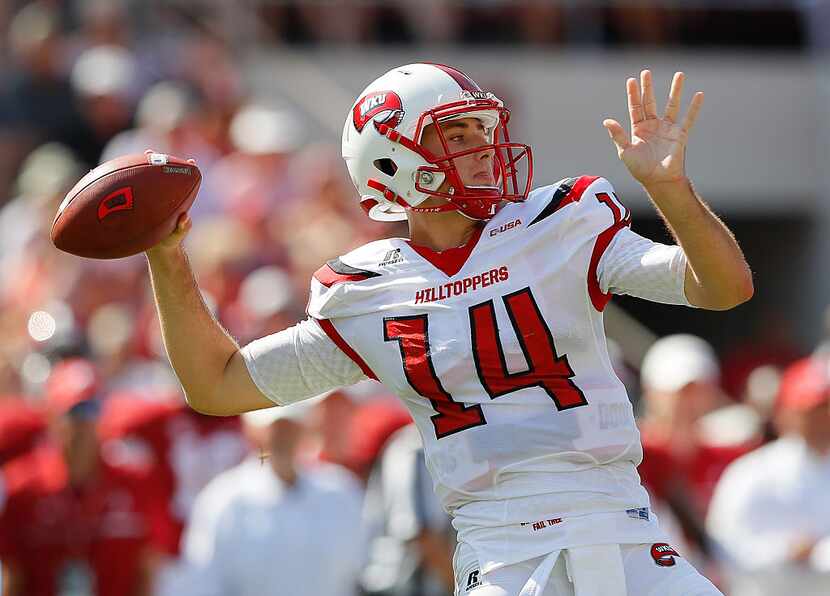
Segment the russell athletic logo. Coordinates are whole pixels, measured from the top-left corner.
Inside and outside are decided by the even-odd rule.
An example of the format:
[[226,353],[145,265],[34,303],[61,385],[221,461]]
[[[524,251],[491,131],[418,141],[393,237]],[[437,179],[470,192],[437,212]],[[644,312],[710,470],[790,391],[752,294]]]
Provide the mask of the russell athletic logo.
[[376,128],[379,124],[384,124],[391,128],[397,128],[405,115],[400,97],[392,91],[382,91],[369,94],[361,98],[356,104],[353,110],[353,122],[357,131],[361,132],[369,121],[372,119]]
[[401,262],[404,260],[402,256],[399,247],[386,252],[385,256],[379,264],[379,266],[385,266],[390,265]]
[[480,570],[472,570],[467,577],[465,592],[468,592],[472,589],[477,587],[481,585],[480,576]]
[[670,567],[676,565],[676,561],[674,557],[680,556],[671,546],[665,543],[656,543],[651,545],[651,555],[654,560],[656,565],[666,567]]

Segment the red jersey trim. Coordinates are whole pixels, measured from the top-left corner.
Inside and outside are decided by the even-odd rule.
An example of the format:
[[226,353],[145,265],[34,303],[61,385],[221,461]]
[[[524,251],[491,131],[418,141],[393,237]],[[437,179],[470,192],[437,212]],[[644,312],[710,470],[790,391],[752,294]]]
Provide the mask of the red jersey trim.
[[570,203],[579,201],[587,188],[600,177],[598,176],[581,176],[574,185],[571,190],[561,202],[559,205],[560,208]]
[[484,226],[478,226],[471,237],[466,244],[462,246],[441,251],[435,251],[427,247],[413,244],[409,241],[406,241],[413,250],[435,267],[443,272],[449,277],[451,277],[458,273],[466,262],[479,240],[483,232]]
[[328,336],[351,360],[356,363],[366,376],[374,380],[379,380],[373,372],[364,360],[358,355],[338,332],[331,321],[327,319],[314,319]]
[[618,221],[599,235],[596,240],[589,265],[587,280],[589,295],[594,308],[598,311],[603,311],[613,296],[609,293],[605,293],[600,289],[597,274],[598,265],[605,251],[610,244],[616,234],[622,229],[630,226],[631,222],[630,216],[620,221]]
[[528,225],[529,227],[550,216],[569,203],[578,202],[581,198],[586,188],[599,178],[598,176],[583,176],[579,178],[569,178],[560,183],[547,205],[539,213]]
[[353,281],[359,282],[373,277],[377,277],[381,274],[352,267],[345,264],[339,259],[335,259],[328,262],[317,270],[312,276],[327,288],[338,283]]

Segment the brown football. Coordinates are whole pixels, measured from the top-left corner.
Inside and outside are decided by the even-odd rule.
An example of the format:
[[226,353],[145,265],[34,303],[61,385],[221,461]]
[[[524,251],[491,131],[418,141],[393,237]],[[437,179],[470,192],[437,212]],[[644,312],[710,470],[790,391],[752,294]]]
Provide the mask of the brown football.
[[51,229],[51,240],[57,248],[78,256],[101,259],[121,258],[139,253],[151,247],[172,233],[180,214],[188,210],[196,197],[201,181],[201,173],[193,162],[160,153],[147,152],[141,155],[128,155],[105,162],[89,172],[71,189],[60,205]]

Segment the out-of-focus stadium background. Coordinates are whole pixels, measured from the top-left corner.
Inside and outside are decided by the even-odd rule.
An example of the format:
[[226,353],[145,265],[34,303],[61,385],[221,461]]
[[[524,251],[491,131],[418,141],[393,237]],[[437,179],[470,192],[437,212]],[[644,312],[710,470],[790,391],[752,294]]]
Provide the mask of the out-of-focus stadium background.
[[[634,230],[660,241],[670,240],[658,216],[620,162],[601,124],[603,117],[626,118],[624,80],[650,67],[661,95],[676,69],[687,72],[686,96],[703,89],[707,100],[691,139],[687,168],[698,190],[734,231],[756,275],[753,301],[722,314],[618,298],[606,321],[619,352],[618,366],[642,417],[647,459],[641,472],[681,549],[728,594],[827,593],[830,507],[757,506],[799,535],[750,523],[730,534],[705,523],[710,499],[725,465],[783,434],[804,431],[780,412],[803,411],[802,401],[777,403],[780,372],[799,358],[823,350],[830,288],[825,259],[830,252],[830,169],[830,4],[822,0],[239,0],[38,0],[0,3],[0,407],[0,553],[3,594],[339,594],[446,595],[453,538],[431,495],[404,411],[376,385],[331,394],[290,422],[212,419],[186,409],[161,345],[143,256],[108,262],[77,259],[53,249],[48,230],[62,195],[90,168],[109,158],[149,148],[197,160],[204,177],[187,246],[206,299],[226,328],[243,344],[303,318],[309,277],[323,262],[376,237],[405,235],[405,228],[365,219],[339,154],[339,133],[352,102],[366,83],[395,65],[424,60],[456,65],[503,99],[513,111],[512,136],[534,146],[536,186],[586,172],[606,176],[634,212]],[[678,341],[653,354],[662,376],[677,374],[688,384],[641,387],[641,359],[656,337],[680,333],[698,334],[715,348],[716,360],[695,341]],[[827,457],[792,481],[820,503],[830,485]],[[313,480],[291,498],[257,476],[274,474],[288,487],[295,468]],[[276,449],[287,457],[225,472],[253,452]],[[760,550],[748,564],[732,546],[757,535]],[[741,500],[724,489],[724,509]],[[269,493],[272,510],[255,498]],[[768,554],[786,541],[786,553]]]

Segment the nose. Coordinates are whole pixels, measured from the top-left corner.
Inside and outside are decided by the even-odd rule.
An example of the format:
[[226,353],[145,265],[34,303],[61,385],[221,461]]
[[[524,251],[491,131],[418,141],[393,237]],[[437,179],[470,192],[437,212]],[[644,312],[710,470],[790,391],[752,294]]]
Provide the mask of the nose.
[[491,160],[494,158],[495,154],[495,150],[492,146],[480,151],[481,155],[480,159],[485,160],[483,159],[487,159]]

